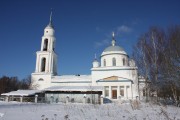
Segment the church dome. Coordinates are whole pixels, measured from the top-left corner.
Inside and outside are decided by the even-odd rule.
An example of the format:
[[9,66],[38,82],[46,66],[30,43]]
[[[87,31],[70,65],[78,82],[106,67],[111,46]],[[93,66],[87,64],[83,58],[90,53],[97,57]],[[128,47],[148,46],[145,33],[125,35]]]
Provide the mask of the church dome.
[[127,66],[128,64],[128,56],[126,52],[125,52],[123,48],[117,45],[116,44],[116,40],[114,38],[114,34],[113,32],[112,37],[111,46],[109,46],[106,48],[104,50],[101,55],[101,67],[110,67],[123,66]]
[[102,53],[102,56],[108,54],[117,54],[117,53],[121,54],[125,54],[126,55],[127,54],[122,47],[118,46],[110,46],[106,48],[105,49]]
[[101,56],[112,54],[125,54],[126,55],[127,54],[122,47],[116,45],[115,46],[116,42],[114,38],[114,32],[112,36],[113,37],[112,40],[112,44],[111,42],[112,45],[106,48],[105,49],[102,53]]
[[103,52],[107,52],[116,51],[124,51],[124,49],[122,47],[118,46],[110,46],[106,48]]

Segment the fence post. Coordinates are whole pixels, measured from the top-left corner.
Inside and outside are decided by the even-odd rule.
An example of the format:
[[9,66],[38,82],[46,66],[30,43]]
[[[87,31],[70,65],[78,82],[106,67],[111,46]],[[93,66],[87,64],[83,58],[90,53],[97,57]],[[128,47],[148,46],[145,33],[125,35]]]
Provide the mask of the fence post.
[[35,103],[37,103],[38,99],[38,95],[35,95]]
[[102,94],[100,98],[101,100],[101,104],[104,104],[103,99],[104,99]]
[[86,104],[86,94],[84,94],[83,99],[83,103]]
[[53,103],[54,99],[53,95],[51,95],[51,99],[50,103]]
[[20,96],[20,102],[23,102],[23,96]]
[[9,102],[9,96],[6,96],[5,101],[8,102]]
[[66,103],[70,102],[69,101],[69,96],[67,94],[66,99]]

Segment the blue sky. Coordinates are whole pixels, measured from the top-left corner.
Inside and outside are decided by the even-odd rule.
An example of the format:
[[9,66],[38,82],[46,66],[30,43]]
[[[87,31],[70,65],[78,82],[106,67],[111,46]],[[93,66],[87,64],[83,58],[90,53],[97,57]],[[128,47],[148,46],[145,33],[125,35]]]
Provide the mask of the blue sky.
[[141,34],[147,31],[150,26],[157,26],[165,28],[170,25],[179,24],[180,22],[180,0],[149,0],[151,1],[143,0],[1,0],[0,3],[0,42],[0,51],[1,55],[0,60],[0,76],[6,75],[9,76],[18,76],[19,78],[23,78],[31,74],[35,69],[36,55],[36,51],[40,50],[41,38],[43,35],[43,31],[49,21],[50,10],[53,9],[53,23],[55,27],[56,35],[56,48],[55,50],[58,55],[58,75],[67,74],[90,74],[90,71],[95,52],[99,56],[106,47],[110,44],[112,31],[114,31],[116,35],[117,44],[125,49],[127,53],[131,56],[133,46]]

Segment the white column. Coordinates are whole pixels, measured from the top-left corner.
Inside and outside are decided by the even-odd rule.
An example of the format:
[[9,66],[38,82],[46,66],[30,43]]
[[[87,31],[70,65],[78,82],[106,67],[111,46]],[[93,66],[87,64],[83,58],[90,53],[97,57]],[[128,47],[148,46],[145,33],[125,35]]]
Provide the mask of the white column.
[[132,100],[133,98],[133,93],[132,86],[132,82],[130,86],[131,94]]
[[9,96],[6,96],[5,101],[8,102],[9,102]]
[[103,86],[102,96],[105,97],[105,86]]
[[109,88],[109,99],[112,99],[112,90],[110,85]]
[[23,96],[20,97],[20,102],[23,102]]
[[127,89],[125,84],[124,89],[124,98],[127,99]]
[[100,98],[101,100],[100,104],[103,104],[103,99],[104,99],[102,95],[101,96]]
[[130,87],[126,86],[126,96],[129,100],[129,88]]
[[120,86],[117,86],[117,99],[119,99],[120,93]]

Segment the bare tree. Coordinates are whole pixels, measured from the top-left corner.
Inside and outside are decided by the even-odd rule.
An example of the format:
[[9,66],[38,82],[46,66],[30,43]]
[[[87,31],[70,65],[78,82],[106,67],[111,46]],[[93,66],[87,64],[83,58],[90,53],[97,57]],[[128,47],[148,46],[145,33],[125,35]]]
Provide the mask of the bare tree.
[[[139,69],[139,74],[143,76],[144,76],[146,83],[145,87],[147,92],[147,80],[149,79],[151,82],[151,90],[155,90],[159,97],[163,87],[164,88],[166,87],[165,86],[170,88],[174,98],[176,102],[177,100],[177,89],[179,85],[180,81],[180,69],[179,71],[180,65],[180,36],[180,26],[175,26],[171,27],[167,30],[163,30],[157,27],[151,27],[149,31],[145,33],[138,39],[138,43],[135,45],[133,55],[137,65]],[[147,97],[147,93],[146,91],[146,95]]]

